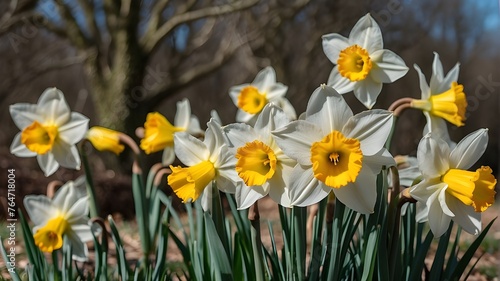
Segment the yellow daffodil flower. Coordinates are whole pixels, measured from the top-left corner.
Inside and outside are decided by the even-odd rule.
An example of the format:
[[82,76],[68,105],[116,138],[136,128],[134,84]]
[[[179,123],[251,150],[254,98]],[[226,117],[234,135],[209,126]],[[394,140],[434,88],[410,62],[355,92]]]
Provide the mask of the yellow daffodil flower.
[[427,220],[435,237],[439,237],[445,233],[449,226],[451,219],[459,224],[463,229],[472,234],[478,234],[481,229],[481,213],[494,203],[496,179],[492,174],[491,168],[486,166],[481,167],[475,171],[467,171],[483,154],[487,146],[488,138],[487,129],[480,129],[468,135],[452,149],[446,142],[436,137],[431,133],[427,134],[421,141],[418,147],[417,156],[420,170],[423,176],[423,180],[411,188],[410,193],[424,208],[416,208],[421,210],[417,216],[420,222]]
[[88,199],[85,189],[85,178],[81,177],[74,182],[70,181],[59,188],[52,199],[42,195],[29,195],[24,198],[24,205],[31,220],[35,225],[33,229],[34,235],[34,243],[44,252],[52,252],[62,247],[64,238],[68,240],[72,250],[73,258],[78,261],[86,261],[88,256],[88,251],[85,242],[91,241],[93,238],[90,225],[88,223]]
[[212,184],[215,183],[218,189],[224,192],[234,193],[236,184],[231,180],[236,177],[235,164],[236,160],[230,153],[227,146],[224,142],[221,126],[218,122],[212,119],[207,125],[208,127],[205,133],[205,139],[202,141],[185,132],[179,132],[174,135],[175,150],[175,154],[181,162],[187,166],[186,168],[170,166],[172,172],[167,179],[169,185],[180,199],[184,202],[201,200],[201,204],[204,210],[211,210],[211,200]]
[[44,91],[40,97],[37,104],[18,103],[10,106],[10,113],[15,124],[21,131],[15,136],[10,148],[11,153],[20,157],[31,157],[36,156],[39,164],[46,176],[50,176],[58,169],[59,165],[68,168],[75,169],[79,169],[80,165],[80,158],[75,144],[79,142],[85,135],[88,128],[89,119],[79,113],[71,112],[62,92],[55,88],[49,88]]
[[105,128],[103,127],[95,126],[90,128],[86,135],[86,139],[88,139],[97,150],[102,151],[110,151],[117,155],[124,151],[124,145],[120,143],[120,137],[119,139],[120,132]]
[[332,63],[336,64],[330,74],[327,85],[331,86],[341,94],[343,94],[353,91],[357,99],[370,109],[375,103],[377,98],[381,91],[383,83],[391,83],[399,79],[407,73],[408,68],[400,57],[391,51],[383,48],[383,41],[380,28],[370,14],[367,14],[358,21],[353,28],[348,39],[336,33],[323,35],[323,49],[325,54]]
[[230,124],[224,127],[224,131],[231,145],[230,149],[237,159],[236,168],[239,177],[233,181],[243,180],[244,184],[236,190],[235,196],[238,209],[245,209],[249,207],[259,199],[268,195],[277,203],[288,208],[291,204],[288,192],[289,179],[296,163],[296,161],[285,155],[281,149],[274,140],[271,131],[287,125],[290,121],[286,114],[278,107],[271,104],[266,105],[257,119],[253,127],[247,124]]
[[141,139],[140,144],[141,149],[145,151],[146,155],[163,150],[163,154],[162,163],[165,165],[171,165],[175,159],[174,146],[174,135],[179,132],[187,132],[190,134],[197,135],[202,134],[197,117],[191,114],[191,107],[188,99],[184,99],[177,103],[177,110],[173,126],[164,116],[157,112],[149,113],[147,116],[144,126],[144,137]]
[[296,119],[296,115],[295,110],[289,101],[284,97],[287,91],[288,87],[282,84],[276,82],[276,73],[272,67],[266,67],[257,74],[254,80],[251,84],[244,84],[232,87],[229,92],[231,98],[233,102],[238,108],[236,119],[236,121],[246,123],[251,125],[255,124],[258,116],[262,111],[266,104],[271,103],[281,108],[290,119]]
[[392,127],[393,117],[390,112],[382,110],[371,110],[354,115],[342,96],[329,86],[322,85],[311,96],[306,111],[305,120],[293,121],[284,127],[273,131],[275,139],[281,149],[290,157],[296,160],[301,165],[296,165],[289,180],[290,184],[289,189],[291,205],[307,206],[318,202],[327,196],[330,192],[334,192],[336,198],[352,209],[364,214],[373,212],[376,199],[376,177],[383,166],[395,165],[394,160],[384,146]]

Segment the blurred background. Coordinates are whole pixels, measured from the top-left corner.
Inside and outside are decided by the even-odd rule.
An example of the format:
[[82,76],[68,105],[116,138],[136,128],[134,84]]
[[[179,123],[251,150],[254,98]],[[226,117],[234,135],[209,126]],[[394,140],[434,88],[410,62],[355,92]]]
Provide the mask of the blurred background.
[[[357,1],[339,0],[43,0],[1,0],[0,8],[0,169],[15,168],[20,188],[26,192],[44,193],[47,180],[71,180],[78,172],[62,170],[47,179],[41,173],[35,158],[22,159],[9,154],[9,146],[17,130],[7,109],[10,104],[22,102],[35,103],[46,87],[57,87],[63,91],[72,110],[81,112],[91,119],[91,125],[101,125],[133,134],[136,127],[143,126],[147,112],[158,111],[173,121],[177,102],[187,96],[194,113],[204,128],[212,109],[217,110],[224,124],[234,122],[236,110],[227,93],[231,86],[251,82],[258,71],[269,65],[275,68],[278,80],[289,87],[287,96],[299,114],[304,111],[310,95],[320,84],[326,82],[333,65],[322,52],[321,35],[338,32],[346,37],[360,17],[369,12],[381,27],[385,47],[400,55],[410,69],[407,75],[393,84],[385,84],[374,108],[386,108],[400,97],[420,98],[417,74],[412,65],[418,64],[429,80],[434,51],[439,53],[446,74],[458,61],[461,65],[459,83],[464,85],[468,103],[467,121],[463,128],[449,127],[451,138],[456,141],[480,127],[489,127],[490,139],[487,151],[479,163],[491,166],[498,178],[499,171],[500,75],[500,21],[498,0],[444,0],[440,1],[424,0]],[[425,122],[424,114],[415,110],[407,110],[397,124],[392,153],[415,155]],[[92,164],[107,191],[112,194],[128,183],[126,155],[121,158],[122,172],[109,168],[117,165],[115,155],[97,152],[89,148]],[[350,92],[345,97],[356,113],[365,109]],[[151,157],[159,162],[160,152]],[[127,206],[127,201],[126,195],[121,202]]]

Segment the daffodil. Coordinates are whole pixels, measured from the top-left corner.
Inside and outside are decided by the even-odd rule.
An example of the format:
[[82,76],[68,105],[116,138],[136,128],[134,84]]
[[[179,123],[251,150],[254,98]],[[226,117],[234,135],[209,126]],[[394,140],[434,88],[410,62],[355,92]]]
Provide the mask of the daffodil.
[[487,129],[480,129],[468,135],[452,149],[446,142],[429,133],[421,140],[418,148],[417,155],[419,166],[423,176],[423,180],[411,188],[410,195],[427,208],[422,208],[426,213],[418,215],[420,221],[428,220],[431,229],[435,237],[439,237],[446,232],[451,220],[459,224],[463,229],[472,234],[478,234],[481,229],[481,213],[494,203],[495,193],[494,189],[497,181],[493,175],[490,167],[483,166],[474,171],[467,171],[482,155],[486,148],[488,140]]
[[58,169],[59,165],[68,168],[75,169],[79,169],[80,165],[80,158],[75,144],[79,142],[85,135],[88,128],[89,119],[79,113],[71,112],[62,92],[55,88],[48,88],[42,94],[39,99],[37,104],[19,103],[10,106],[10,113],[15,124],[21,131],[15,136],[10,148],[11,153],[20,157],[32,157],[36,156],[40,166],[46,176],[50,176]]
[[125,149],[124,145],[120,143],[120,132],[105,128],[104,127],[94,126],[87,131],[86,137],[98,151],[110,151],[118,155]]
[[274,140],[270,132],[286,125],[291,121],[281,109],[274,105],[266,105],[257,119],[253,127],[247,124],[238,123],[225,126],[224,130],[227,136],[232,151],[237,159],[236,168],[238,175],[245,184],[236,189],[235,197],[239,209],[245,209],[249,207],[259,199],[269,194],[273,200],[283,206],[290,207],[290,200],[288,194],[288,180],[295,165],[296,161],[285,155],[281,149]]
[[383,41],[380,28],[370,14],[367,14],[358,21],[350,32],[349,39],[335,33],[323,35],[323,48],[324,52],[330,61],[336,65],[331,72],[327,83],[342,94],[354,91],[355,97],[368,108],[372,108],[382,88],[382,83],[390,83],[396,81],[407,73],[408,69],[403,60],[393,52],[383,48]]
[[85,178],[81,177],[75,181],[70,181],[59,188],[52,199],[42,195],[29,195],[24,198],[24,205],[31,220],[35,225],[33,229],[34,235],[34,243],[44,252],[52,252],[62,247],[64,239],[67,239],[72,248],[73,259],[80,261],[86,261],[88,254],[87,247],[85,243],[93,239],[91,227],[88,223],[89,219],[88,214],[88,198],[85,191]]
[[202,141],[185,132],[176,133],[174,137],[175,147],[175,153],[179,160],[188,167],[179,167],[170,166],[172,173],[167,177],[168,183],[179,198],[184,202],[200,200],[204,210],[211,210],[211,199],[212,185],[215,183],[218,189],[224,192],[235,193],[235,183],[231,180],[237,177],[235,166],[236,160],[230,152],[227,146],[224,142],[221,126],[218,122],[211,120],[207,125],[208,127],[206,131],[204,140]]
[[246,123],[252,125],[256,122],[257,117],[263,109],[267,103],[272,103],[281,108],[287,115],[291,119],[296,119],[296,114],[295,110],[289,101],[284,97],[287,91],[288,87],[282,84],[276,82],[276,73],[272,67],[266,67],[257,74],[253,82],[249,84],[244,84],[232,87],[229,92],[231,98],[238,109],[236,121]]
[[464,126],[465,115],[467,104],[465,93],[463,91],[463,86],[457,83],[459,72],[459,65],[458,63],[444,76],[442,64],[437,53],[434,53],[434,59],[432,69],[432,75],[430,81],[430,85],[426,83],[426,79],[418,65],[414,65],[419,77],[421,93],[421,100],[412,100],[411,106],[422,110],[427,119],[427,123],[424,131],[424,135],[430,132],[437,136],[437,133],[443,139],[450,143],[447,126],[445,120],[457,126]]
[[144,136],[141,140],[140,147],[144,150],[146,154],[149,154],[163,150],[163,154],[162,161],[164,165],[171,165],[175,159],[174,146],[174,135],[179,132],[186,132],[193,135],[202,134],[203,132],[200,128],[199,122],[197,117],[191,114],[191,107],[188,99],[184,99],[177,103],[177,110],[173,125],[161,114],[157,112],[148,113],[144,127]]
[[312,95],[307,106],[305,120],[293,121],[283,128],[272,131],[277,143],[288,156],[296,160],[299,164],[295,166],[289,181],[290,200],[292,205],[305,206],[317,203],[333,191],[337,199],[352,209],[361,213],[369,213],[373,212],[376,199],[376,178],[382,167],[396,164],[384,146],[392,127],[393,117],[390,112],[383,110],[370,110],[354,115],[342,96],[329,86],[322,85]]

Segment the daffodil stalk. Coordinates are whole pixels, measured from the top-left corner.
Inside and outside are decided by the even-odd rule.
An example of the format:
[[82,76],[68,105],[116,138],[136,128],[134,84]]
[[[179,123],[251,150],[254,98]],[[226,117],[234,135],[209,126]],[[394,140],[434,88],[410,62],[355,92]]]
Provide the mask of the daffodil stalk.
[[264,280],[263,260],[262,249],[262,244],[260,226],[260,215],[258,207],[258,200],[249,208],[248,215],[248,219],[251,224],[251,236],[253,253],[254,261],[254,266],[256,274],[256,280],[259,281]]

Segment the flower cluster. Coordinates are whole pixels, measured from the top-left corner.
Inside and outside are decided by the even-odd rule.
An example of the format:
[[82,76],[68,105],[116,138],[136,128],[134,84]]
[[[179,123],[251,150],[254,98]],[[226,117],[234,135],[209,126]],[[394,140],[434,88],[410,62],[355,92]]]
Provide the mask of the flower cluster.
[[[373,213],[378,196],[377,178],[381,171],[405,162],[411,165],[400,172],[402,185],[409,186],[409,195],[417,202],[418,222],[428,221],[435,236],[442,236],[452,219],[470,233],[477,234],[481,229],[480,216],[494,201],[496,180],[490,167],[484,166],[474,171],[467,171],[485,151],[488,139],[487,128],[475,131],[456,144],[449,137],[446,122],[463,127],[467,103],[462,85],[458,84],[459,64],[445,76],[438,54],[434,55],[433,70],[429,85],[419,67],[415,65],[420,81],[421,99],[405,98],[395,102],[389,110],[373,109],[384,83],[391,83],[403,77],[409,71],[401,57],[384,48],[380,28],[368,13],[358,21],[347,38],[337,34],[323,35],[323,48],[327,58],[335,64],[326,84],[320,85],[311,95],[305,112],[297,119],[296,111],[285,97],[288,87],[276,81],[276,74],[272,67],[267,67],[257,74],[253,82],[232,87],[229,91],[230,98],[238,109],[235,123],[223,125],[215,111],[204,132],[197,117],[192,115],[189,101],[185,99],[177,103],[177,110],[173,124],[158,112],[148,113],[143,127],[137,132],[141,139],[139,146],[146,155],[163,151],[162,165],[171,169],[166,182],[183,202],[201,201],[204,210],[211,211],[213,192],[234,193],[238,209],[247,209],[266,196],[285,207],[310,206],[328,197],[335,198],[349,208],[362,214]],[[76,169],[81,165],[76,144],[84,139],[92,143],[96,149],[121,154],[124,150],[125,137],[123,133],[100,127],[88,128],[88,119],[79,113],[71,112],[61,91],[51,88],[43,92],[37,104],[16,104],[9,107],[12,118],[20,131],[12,141],[11,152],[20,157],[35,156],[46,176],[53,174],[60,166]],[[42,196],[29,196],[23,201],[34,225],[34,241],[42,251],[51,252],[62,247],[65,237],[70,242],[76,259],[83,260],[87,254],[85,243],[93,238],[88,223],[88,198],[81,190],[82,180],[65,184],[53,198]],[[416,158],[392,157],[386,145],[391,139],[397,116],[406,108],[420,109],[428,119]],[[342,95],[351,92],[366,106],[367,110],[354,114]],[[176,158],[185,166],[173,165]]]

